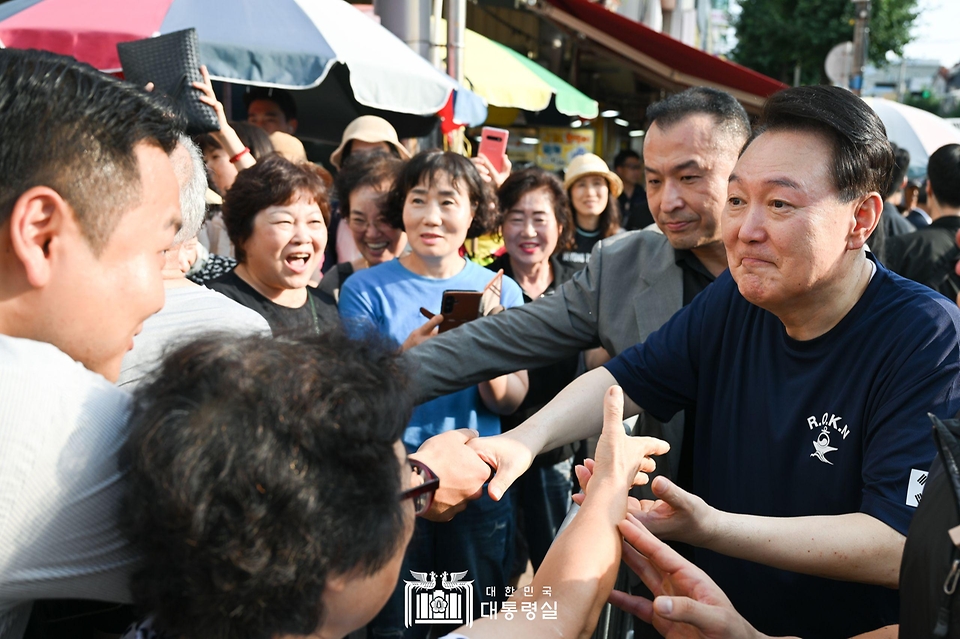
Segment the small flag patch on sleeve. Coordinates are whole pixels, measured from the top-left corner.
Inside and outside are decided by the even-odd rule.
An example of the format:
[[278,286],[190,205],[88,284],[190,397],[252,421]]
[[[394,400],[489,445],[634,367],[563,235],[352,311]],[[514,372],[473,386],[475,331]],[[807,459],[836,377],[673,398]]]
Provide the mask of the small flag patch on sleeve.
[[918,507],[922,498],[923,491],[928,475],[928,471],[924,471],[916,469],[911,469],[910,477],[906,495],[906,505],[913,507]]

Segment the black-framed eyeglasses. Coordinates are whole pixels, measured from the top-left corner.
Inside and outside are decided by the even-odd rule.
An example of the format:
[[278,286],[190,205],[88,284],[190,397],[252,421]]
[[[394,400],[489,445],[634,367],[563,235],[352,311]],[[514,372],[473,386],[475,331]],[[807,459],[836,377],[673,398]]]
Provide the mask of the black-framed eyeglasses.
[[407,459],[415,474],[421,478],[422,482],[418,485],[405,490],[400,493],[399,498],[401,501],[412,498],[416,515],[421,515],[429,510],[433,502],[434,494],[438,488],[440,481],[433,471],[419,461],[412,459]]

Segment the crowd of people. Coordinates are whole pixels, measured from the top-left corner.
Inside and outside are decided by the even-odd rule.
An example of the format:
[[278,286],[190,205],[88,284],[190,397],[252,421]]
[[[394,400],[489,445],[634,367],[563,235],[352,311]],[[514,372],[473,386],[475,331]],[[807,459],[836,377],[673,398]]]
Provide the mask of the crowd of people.
[[[836,87],[796,87],[771,96],[755,122],[728,93],[699,86],[650,105],[642,154],[623,149],[609,165],[593,153],[576,156],[562,175],[434,149],[411,154],[386,120],[364,115],[349,125],[330,161],[336,175],[309,161],[296,135],[297,106],[285,91],[258,89],[246,95],[247,122],[229,122],[207,76],[193,87],[221,121],[219,132],[189,138],[178,114],[159,96],[52,53],[3,49],[0,53],[0,638],[121,635],[131,639],[342,637],[364,629],[369,637],[450,638],[589,636],[607,600],[636,618],[633,637],[960,637],[960,605],[953,598],[960,570],[960,308],[960,145],[946,145],[931,156],[924,183],[907,180],[908,153],[890,144],[880,119],[858,97]],[[411,619],[411,587],[468,582],[465,625]],[[474,319],[447,330],[445,293],[492,291],[497,299]],[[480,265],[468,245],[481,236],[500,246]],[[533,583],[514,591],[529,561]],[[112,603],[106,612],[77,600]]]

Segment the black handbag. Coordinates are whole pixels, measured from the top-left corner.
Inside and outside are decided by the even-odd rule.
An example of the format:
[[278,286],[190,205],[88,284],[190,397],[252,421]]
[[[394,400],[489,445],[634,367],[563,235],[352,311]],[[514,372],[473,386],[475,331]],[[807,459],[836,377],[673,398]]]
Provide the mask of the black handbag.
[[220,126],[214,109],[199,100],[200,92],[192,87],[192,83],[201,81],[198,38],[193,28],[146,39],[116,44],[125,79],[141,87],[152,81],[154,85],[154,92],[168,97],[178,111],[185,117],[187,124],[186,132],[190,135],[218,131]]

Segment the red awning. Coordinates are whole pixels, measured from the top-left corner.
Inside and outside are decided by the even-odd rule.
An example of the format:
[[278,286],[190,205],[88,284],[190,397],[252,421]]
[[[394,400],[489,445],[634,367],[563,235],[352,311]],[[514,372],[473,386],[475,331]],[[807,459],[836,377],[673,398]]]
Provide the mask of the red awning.
[[758,111],[768,96],[787,87],[787,85],[740,65],[727,61],[685,44],[668,36],[586,0],[540,0],[538,10],[548,19],[570,30],[581,33],[590,40],[623,59],[648,83],[670,90],[680,90],[692,86],[711,86],[731,93],[751,111]]

